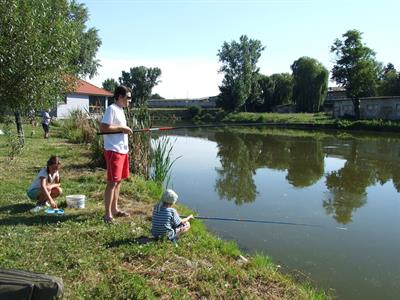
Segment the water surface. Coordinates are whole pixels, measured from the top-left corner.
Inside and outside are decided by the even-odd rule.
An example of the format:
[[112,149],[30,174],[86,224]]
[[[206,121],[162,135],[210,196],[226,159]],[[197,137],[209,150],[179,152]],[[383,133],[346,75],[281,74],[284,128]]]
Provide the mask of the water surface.
[[[307,275],[316,285],[325,289],[333,289],[339,299],[400,299],[400,241],[399,237],[400,215],[400,139],[394,135],[348,134],[288,130],[243,128],[232,130],[183,130],[175,132],[170,138],[174,141],[173,157],[183,156],[174,163],[170,184],[180,195],[180,201],[203,216],[265,220],[315,224],[322,227],[311,227],[219,221],[205,221],[206,225],[214,232],[223,238],[237,241],[241,248],[250,252],[262,252],[268,255],[286,270],[296,270]],[[341,230],[336,228],[344,226],[348,230]]]

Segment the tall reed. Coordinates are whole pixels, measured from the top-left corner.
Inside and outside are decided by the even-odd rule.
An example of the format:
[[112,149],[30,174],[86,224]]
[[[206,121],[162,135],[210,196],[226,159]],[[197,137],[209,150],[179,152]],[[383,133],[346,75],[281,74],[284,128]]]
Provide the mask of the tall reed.
[[[147,179],[149,178],[150,157],[151,145],[151,138],[150,134],[146,133],[135,133],[129,136],[129,150],[130,168],[133,173],[142,176]],[[127,124],[130,128],[135,129],[141,129],[151,127],[151,121],[149,111],[148,113],[147,105],[143,104],[136,107],[128,108],[126,114],[127,120]]]
[[171,152],[173,148],[173,143],[170,142],[170,138],[166,136],[163,136],[154,141],[153,146],[152,152],[151,171],[151,179],[161,186],[164,184],[167,188],[170,180],[170,175],[171,169],[176,160],[180,158],[180,156],[175,158],[176,159],[171,160]]

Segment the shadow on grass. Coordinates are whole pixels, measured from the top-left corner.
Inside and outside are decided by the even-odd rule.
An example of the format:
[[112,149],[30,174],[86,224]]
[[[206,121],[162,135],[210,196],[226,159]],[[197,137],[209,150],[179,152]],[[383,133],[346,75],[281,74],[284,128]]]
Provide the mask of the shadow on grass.
[[155,238],[146,236],[141,236],[137,238],[126,239],[116,240],[106,243],[105,246],[107,248],[116,248],[124,245],[128,245],[137,244],[142,245],[147,244],[151,242],[158,241]]
[[64,222],[72,220],[77,223],[85,221],[91,217],[85,214],[63,215],[53,215],[35,214],[37,215],[23,216],[19,216],[4,218],[3,217],[0,223],[0,226],[15,226],[23,224],[27,226],[48,225]]
[[10,214],[14,214],[23,213],[28,211],[34,207],[35,206],[30,203],[20,203],[16,204],[8,205],[0,207],[0,213],[2,213],[6,212]]

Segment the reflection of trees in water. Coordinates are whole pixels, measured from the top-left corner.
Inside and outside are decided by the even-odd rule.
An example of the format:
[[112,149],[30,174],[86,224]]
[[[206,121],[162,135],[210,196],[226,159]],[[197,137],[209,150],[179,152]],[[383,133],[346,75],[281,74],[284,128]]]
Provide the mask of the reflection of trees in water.
[[366,193],[360,194],[350,194],[344,191],[337,190],[333,192],[328,199],[323,201],[323,205],[328,215],[333,215],[333,218],[338,222],[342,224],[346,224],[352,221],[352,213],[358,208],[360,208],[366,204]]
[[290,147],[290,159],[288,165],[288,173],[286,177],[289,183],[296,187],[304,187],[312,185],[322,177],[324,172],[324,156],[321,149],[321,145],[319,141],[315,139],[309,139],[300,141],[296,140]]
[[[374,154],[374,159],[368,158],[365,150],[367,143],[363,143],[356,140],[351,140],[351,151],[344,156],[347,160],[343,168],[337,171],[330,172],[326,177],[326,187],[330,190],[330,195],[329,199],[323,201],[323,206],[328,214],[332,214],[337,221],[343,224],[346,224],[352,221],[352,215],[355,210],[363,206],[367,203],[367,188],[372,185],[378,183],[382,185],[392,179],[396,190],[399,191],[399,178],[400,172],[398,172],[393,161],[386,161],[379,159],[381,155],[386,155],[388,152],[379,145],[376,148],[383,152]],[[391,144],[385,143],[388,148]]]
[[[296,187],[306,187],[312,185],[324,175],[324,156],[326,151],[331,155],[347,159],[344,167],[339,170],[330,172],[326,176],[326,186],[329,191],[327,198],[323,201],[323,205],[328,215],[332,215],[339,222],[345,224],[352,221],[352,215],[355,210],[365,205],[367,200],[366,188],[377,183],[383,185],[392,179],[395,189],[400,193],[400,169],[397,165],[400,147],[395,146],[398,142],[389,141],[383,138],[379,139],[352,139],[346,141],[346,146],[341,146],[343,140],[337,140],[333,137],[328,139],[320,139],[308,136],[287,136],[276,134],[241,133],[236,131],[228,131],[215,134],[215,139],[218,145],[218,153],[221,163],[221,167],[217,169],[218,177],[215,188],[221,198],[235,201],[239,205],[245,202],[253,202],[258,194],[253,178],[258,168],[268,168],[282,171],[287,170],[286,178],[290,184]],[[324,146],[333,144],[340,146],[326,150]]]
[[227,133],[222,134],[216,134],[215,137],[219,147],[218,156],[220,157],[221,167],[216,169],[219,176],[215,184],[215,188],[221,198],[229,200],[234,200],[237,205],[240,205],[245,202],[253,202],[257,196],[256,186],[253,179],[253,175],[255,174],[257,157],[260,153],[259,147],[260,143],[257,140],[251,141],[251,139],[244,139],[238,135]]
[[219,176],[216,182],[215,188],[221,198],[233,200],[238,204],[245,202],[253,202],[257,194],[253,176],[258,168],[267,167],[274,169],[287,170],[288,173],[286,177],[291,184],[298,187],[308,186],[316,182],[323,174],[323,155],[319,141],[309,138],[283,138],[279,136],[262,136],[254,134],[237,134],[230,132],[216,133],[215,138],[218,144],[221,167],[216,170]]

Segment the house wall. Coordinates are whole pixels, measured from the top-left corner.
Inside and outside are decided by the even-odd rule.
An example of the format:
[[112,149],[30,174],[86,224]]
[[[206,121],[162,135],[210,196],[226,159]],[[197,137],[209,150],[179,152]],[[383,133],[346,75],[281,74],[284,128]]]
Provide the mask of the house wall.
[[[365,98],[360,100],[360,115],[361,119],[377,119],[396,120],[400,120],[400,95],[399,97],[381,98]],[[354,116],[354,108],[351,99],[346,99],[344,100],[334,101],[333,117],[337,118],[347,116]]]
[[56,113],[56,117],[61,119],[66,118],[67,118],[72,110],[76,110],[78,109],[83,111],[84,112],[88,112],[89,110],[89,96],[87,95],[73,94],[68,94],[66,98],[66,103],[62,103],[58,104]]

